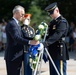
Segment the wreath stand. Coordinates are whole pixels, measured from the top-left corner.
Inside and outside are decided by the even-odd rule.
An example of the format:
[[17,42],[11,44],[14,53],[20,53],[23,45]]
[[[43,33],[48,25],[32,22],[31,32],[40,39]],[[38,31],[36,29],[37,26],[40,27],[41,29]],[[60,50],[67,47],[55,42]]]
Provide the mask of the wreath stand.
[[[39,74],[40,75],[41,73],[41,68],[43,57],[44,49],[42,50],[41,50],[39,54],[37,64],[36,62],[36,67],[34,71],[33,75],[37,75],[39,65],[40,65]],[[45,48],[45,53],[46,51],[47,55],[49,58],[53,66],[57,73],[57,75],[61,75],[58,70],[52,58],[47,49],[48,48]],[[48,27],[47,26],[46,30],[43,41],[41,42],[45,42],[45,41],[47,34]]]

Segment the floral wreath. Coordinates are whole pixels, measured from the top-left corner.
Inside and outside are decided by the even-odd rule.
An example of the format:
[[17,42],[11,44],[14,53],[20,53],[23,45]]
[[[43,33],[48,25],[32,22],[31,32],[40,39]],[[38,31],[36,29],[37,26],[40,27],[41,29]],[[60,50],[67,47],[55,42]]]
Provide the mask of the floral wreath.
[[[29,52],[29,63],[32,70],[35,70],[38,59],[38,56],[40,52],[44,47],[42,43],[37,44],[39,45],[30,45]],[[36,29],[36,33],[34,39],[34,40],[38,40],[38,41],[42,42],[44,34],[45,34],[46,30],[46,29],[48,26],[45,22],[41,22],[40,26],[39,24],[37,31]]]

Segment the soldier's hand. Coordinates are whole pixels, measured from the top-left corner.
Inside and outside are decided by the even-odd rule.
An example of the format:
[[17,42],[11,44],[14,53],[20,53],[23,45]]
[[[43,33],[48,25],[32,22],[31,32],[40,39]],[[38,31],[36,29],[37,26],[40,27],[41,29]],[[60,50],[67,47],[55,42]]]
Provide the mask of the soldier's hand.
[[30,40],[30,43],[28,44],[34,45],[38,45],[39,43],[39,41],[35,40]]

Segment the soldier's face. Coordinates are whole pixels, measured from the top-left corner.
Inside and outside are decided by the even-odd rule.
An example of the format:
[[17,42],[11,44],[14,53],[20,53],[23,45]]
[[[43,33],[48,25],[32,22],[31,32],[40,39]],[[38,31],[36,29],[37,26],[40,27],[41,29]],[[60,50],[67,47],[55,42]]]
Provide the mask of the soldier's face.
[[56,8],[53,12],[54,13],[49,16],[52,16],[50,17],[54,19],[58,16],[58,12],[59,12]]
[[53,20],[55,17],[54,13],[50,15]]
[[26,25],[29,25],[30,23],[30,17],[29,16],[26,18],[25,19],[23,23]]

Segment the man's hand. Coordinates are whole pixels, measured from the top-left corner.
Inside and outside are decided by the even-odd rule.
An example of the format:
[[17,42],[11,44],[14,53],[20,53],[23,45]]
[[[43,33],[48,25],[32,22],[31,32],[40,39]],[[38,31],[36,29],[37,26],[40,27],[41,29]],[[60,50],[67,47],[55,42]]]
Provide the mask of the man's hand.
[[30,43],[28,44],[34,45],[38,45],[39,43],[39,41],[35,40],[30,40]]

